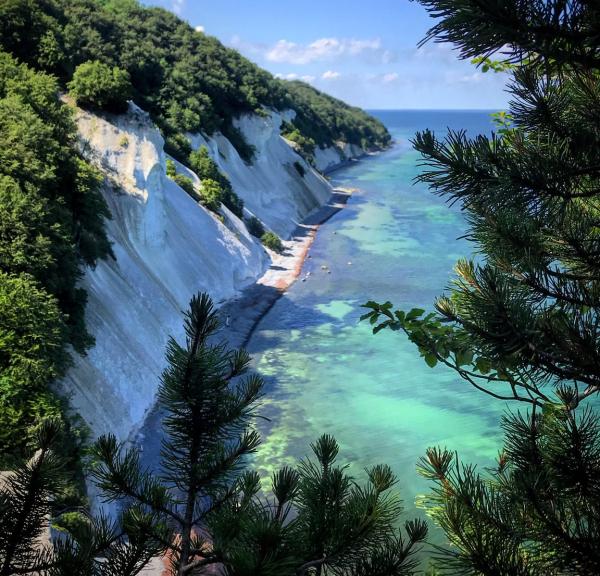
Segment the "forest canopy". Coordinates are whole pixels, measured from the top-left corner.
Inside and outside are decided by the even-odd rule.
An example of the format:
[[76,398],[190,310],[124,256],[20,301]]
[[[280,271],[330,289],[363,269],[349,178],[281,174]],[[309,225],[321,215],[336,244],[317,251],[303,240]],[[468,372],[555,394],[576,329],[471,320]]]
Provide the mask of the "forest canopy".
[[280,110],[291,109],[296,112],[295,126],[321,146],[329,145],[339,140],[369,148],[383,147],[390,142],[390,135],[382,124],[364,112],[326,95],[303,83],[279,80],[240,55],[237,51],[225,47],[215,38],[194,30],[189,24],[164,9],[143,7],[133,0],[11,0],[0,5],[0,46],[34,67],[54,74],[65,84],[71,81],[77,67],[91,61],[122,70],[128,74],[132,85],[131,98],[151,115],[165,135],[169,152],[185,162],[189,153],[184,135],[189,132],[202,132],[209,135],[218,129],[228,137],[246,161],[250,161],[253,153],[232,121],[236,116],[268,107]]

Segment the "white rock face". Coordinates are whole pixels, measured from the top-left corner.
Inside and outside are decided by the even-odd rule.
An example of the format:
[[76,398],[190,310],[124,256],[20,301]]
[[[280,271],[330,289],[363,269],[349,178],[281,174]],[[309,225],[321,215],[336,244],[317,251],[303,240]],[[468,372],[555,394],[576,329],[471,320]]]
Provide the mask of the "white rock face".
[[[89,295],[85,322],[97,341],[84,358],[74,354],[74,365],[61,385],[70,397],[74,408],[89,425],[94,436],[110,432],[123,441],[136,432],[154,402],[160,375],[165,365],[165,347],[169,334],[182,341],[182,315],[192,295],[200,291],[208,291],[217,303],[233,296],[241,289],[257,280],[269,266],[270,258],[259,242],[249,235],[243,222],[223,206],[224,224],[194,201],[166,175],[166,158],[161,135],[143,111],[131,104],[129,113],[109,121],[89,113],[79,112],[78,125],[85,153],[114,183],[103,191],[113,217],[107,231],[117,260],[100,261],[96,268],[87,270],[82,284]],[[270,113],[268,117],[243,116],[237,124],[249,143],[257,148],[253,165],[245,164],[229,141],[221,133],[207,139],[199,135],[192,136],[193,148],[205,144],[244,202],[247,210],[262,220],[266,226],[284,238],[289,237],[296,225],[312,210],[327,201],[333,191],[327,180],[305,163],[279,134],[282,118],[290,119],[293,114]],[[191,177],[199,184],[196,175],[178,163],[177,170]],[[298,161],[306,170],[303,178],[293,165]]]
[[[194,150],[203,144],[208,147],[210,155],[228,177],[235,191],[244,201],[245,209],[260,218],[266,226],[284,239],[289,238],[298,223],[311,211],[326,202],[332,192],[331,187],[325,178],[309,166],[280,135],[280,127],[282,120],[292,120],[294,112],[289,111],[285,113],[270,112],[268,116],[246,115],[235,121],[236,126],[241,130],[247,142],[255,147],[256,151],[252,164],[248,165],[241,159],[232,144],[222,135],[218,133],[209,139],[197,134],[190,136]],[[302,178],[293,164],[298,163],[304,168],[305,174]]]
[[85,357],[75,356],[75,365],[69,372],[63,384],[72,397],[72,404],[90,426],[94,435],[112,431],[123,440],[138,426],[153,403],[164,361],[165,347],[169,334],[182,338],[182,310],[186,309],[191,296],[198,291],[208,291],[216,301],[231,297],[241,288],[251,283],[265,271],[270,261],[262,246],[247,233],[236,217],[228,213],[227,222],[237,220],[238,229],[232,232],[215,217],[201,207],[166,176],[162,137],[142,111],[136,109],[112,123],[89,114],[81,114],[78,120],[79,130],[89,155],[115,182],[115,189],[107,188],[104,193],[113,216],[107,228],[117,260],[100,261],[96,268],[86,272],[83,284],[89,298],[86,313],[87,326],[97,341]]
[[367,153],[364,149],[356,145],[338,142],[336,146],[332,146],[325,148],[316,147],[315,152],[315,165],[319,171],[325,173],[343,165],[351,159],[359,158]]

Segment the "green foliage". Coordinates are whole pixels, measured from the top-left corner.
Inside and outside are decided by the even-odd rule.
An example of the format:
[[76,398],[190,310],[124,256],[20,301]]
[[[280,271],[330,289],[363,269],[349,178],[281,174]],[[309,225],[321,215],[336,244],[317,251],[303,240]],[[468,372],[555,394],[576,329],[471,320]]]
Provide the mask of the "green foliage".
[[199,198],[198,192],[196,190],[192,179],[182,174],[176,173],[172,178],[176,184],[180,187],[190,196],[196,200]]
[[[37,429],[34,447],[25,462],[3,475],[0,485],[0,575],[7,576],[18,574],[65,576],[76,574],[101,574],[105,576],[133,576],[139,573],[152,557],[162,552],[164,546],[152,538],[148,528],[154,525],[154,518],[138,509],[132,509],[120,515],[115,523],[105,517],[91,518],[80,512],[70,512],[59,518],[53,517],[55,504],[62,499],[65,488],[64,469],[67,464],[59,452],[63,442],[61,425],[52,420],[46,420]],[[61,527],[62,536],[51,541],[45,542],[51,523]]]
[[[31,428],[40,423],[37,417],[56,416],[60,411],[60,405],[46,389],[48,381],[63,375],[68,362],[68,356],[64,348],[67,330],[64,316],[61,312],[56,299],[44,290],[28,275],[13,276],[0,271],[0,323],[2,330],[0,337],[0,455],[5,457],[9,454],[16,456],[25,454],[31,439]],[[44,404],[47,410],[39,410]]]
[[183,164],[187,164],[189,156],[192,151],[190,140],[185,135],[178,133],[171,133],[166,133],[164,148],[165,151]]
[[72,80],[68,84],[69,91],[79,105],[85,108],[97,109],[117,113],[121,113],[127,110],[127,101],[131,94],[131,87],[129,73],[117,67],[111,67],[97,60],[83,63],[76,67]]
[[248,232],[253,236],[257,238],[261,238],[265,233],[264,227],[262,223],[256,216],[251,216],[245,221]]
[[240,218],[243,216],[243,202],[233,190],[230,182],[226,175],[220,171],[217,164],[210,156],[206,146],[201,146],[189,155],[189,164],[191,168],[197,175],[203,183],[207,180],[218,183],[221,191],[219,202],[223,202],[234,214]]
[[314,164],[314,156],[316,144],[312,138],[306,137],[292,124],[283,121],[281,128],[281,135],[286,139],[293,143],[296,151],[310,164]]
[[158,394],[159,401],[166,412],[163,422],[167,435],[162,452],[162,473],[160,478],[141,468],[137,451],[124,451],[113,436],[101,437],[94,448],[94,476],[108,498],[116,500],[127,497],[157,514],[162,524],[172,526],[174,531],[169,548],[174,554],[175,574],[191,574],[191,565],[203,557],[214,558],[217,552],[206,546],[200,532],[194,534],[194,527],[206,523],[221,509],[234,501],[243,501],[244,490],[252,488],[247,477],[241,476],[243,459],[257,448],[259,437],[250,424],[255,415],[255,403],[261,397],[262,379],[247,374],[250,358],[244,351],[227,350],[222,344],[209,344],[209,338],[215,334],[219,326],[218,316],[209,297],[204,294],[193,298],[185,318],[186,341],[183,347],[171,337],[167,349],[168,366],[163,373]]
[[[552,1],[539,3],[511,0],[500,3],[472,1],[420,0],[439,21],[427,37],[456,43],[463,55],[493,69],[512,70],[510,109],[495,116],[500,133],[468,139],[464,131],[450,131],[443,141],[429,131],[416,134],[413,145],[423,156],[424,171],[418,179],[463,209],[468,226],[466,237],[475,243],[478,261],[460,260],[448,294],[436,300],[436,312],[393,310],[393,304],[368,302],[365,316],[376,330],[388,329],[405,331],[431,367],[442,362],[475,387],[498,399],[519,401],[531,411],[504,417],[505,444],[496,467],[484,476],[446,450],[429,449],[421,464],[421,473],[436,484],[422,504],[446,532],[451,547],[437,549],[437,566],[443,574],[484,575],[510,574],[531,576],[600,573],[600,557],[595,543],[600,536],[598,467],[600,442],[596,400],[600,389],[600,281],[598,219],[600,212],[600,61],[595,33],[600,25],[600,13],[589,3]],[[488,58],[500,51],[503,62],[494,67]]]
[[226,178],[220,171],[217,165],[209,155],[208,148],[203,145],[189,155],[189,163],[191,168],[201,180],[209,179],[215,181],[225,184]]
[[[425,172],[419,177],[438,194],[463,205],[470,229],[468,236],[486,256],[479,262],[459,260],[450,294],[436,300],[437,314],[417,323],[401,324],[396,314],[384,319],[387,327],[405,330],[426,356],[452,366],[464,379],[494,395],[536,405],[571,396],[573,406],[600,390],[600,374],[597,361],[600,342],[596,327],[599,311],[600,271],[594,254],[598,240],[596,215],[600,207],[596,166],[600,140],[598,97],[600,84],[597,68],[583,69],[578,47],[569,66],[561,67],[552,55],[564,49],[556,45],[566,33],[564,29],[550,45],[538,45],[515,72],[510,89],[513,98],[510,109],[499,118],[504,134],[468,139],[464,132],[450,132],[443,141],[428,131],[415,135],[414,147],[424,155]],[[467,19],[466,12],[448,10]]]
[[510,114],[505,111],[500,111],[491,114],[492,120],[496,127],[497,133],[503,136],[509,135],[513,125],[513,118]]
[[585,410],[578,416],[564,407],[556,413],[550,412],[504,416],[503,423],[505,441],[496,466],[483,476],[473,466],[464,464],[449,450],[429,449],[419,465],[420,474],[435,483],[435,490],[420,503],[449,536],[454,549],[451,554],[440,550],[436,556],[436,565],[443,574],[509,574],[514,575],[595,574],[600,572],[600,553],[594,544],[600,537],[600,466],[598,456],[600,448],[600,426],[592,410]]
[[248,144],[242,132],[230,122],[223,123],[222,132],[232,144],[244,162],[249,165],[252,163],[256,151],[254,145]]
[[59,101],[57,81],[47,75],[34,72],[5,53],[0,53],[0,248],[1,292],[0,315],[3,327],[0,360],[0,407],[1,417],[0,460],[9,461],[22,457],[31,439],[31,427],[49,417],[63,418],[64,406],[47,388],[49,382],[63,375],[68,359],[65,347],[70,344],[81,353],[93,342],[84,325],[85,292],[76,286],[82,273],[82,264],[94,265],[98,259],[111,255],[111,249],[103,227],[109,212],[99,192],[102,180],[98,172],[80,157],[76,148],[76,133],[70,110]]
[[299,81],[283,82],[287,91],[288,105],[297,113],[292,124],[298,131],[302,139],[309,143],[312,141],[320,147],[330,146],[339,141],[361,146],[366,149],[387,147],[391,142],[391,136],[381,122],[369,115],[359,108],[349,106],[343,102],[319,91],[305,83]]
[[270,231],[266,231],[261,237],[261,241],[263,245],[277,253],[281,253],[283,250],[283,245],[280,238],[274,233]]
[[176,166],[174,161],[170,159],[166,159],[166,173],[169,178],[174,178],[174,177],[177,173]]
[[219,212],[223,198],[223,192],[218,182],[210,179],[206,179],[202,181],[201,202],[206,208],[216,213]]
[[482,73],[486,73],[491,70],[496,73],[507,72],[515,69],[515,65],[509,62],[498,60],[493,60],[487,57],[478,57],[472,59],[471,63],[479,67],[480,65]]
[[167,159],[166,164],[166,175],[170,178],[192,198],[197,201],[201,201],[201,196],[197,190],[192,179],[184,174],[177,173],[176,165],[174,161]]
[[419,0],[425,9],[439,21],[428,32],[421,44],[433,39],[454,44],[463,59],[476,59],[480,62],[493,62],[492,56],[499,55],[503,66],[510,64],[522,65],[555,64],[561,67],[580,66],[597,69],[600,65],[597,41],[598,12],[594,3],[578,0],[566,4],[560,0],[551,0],[541,3],[524,0],[506,0],[499,4],[467,0],[459,3],[452,0]]
[[190,25],[163,9],[145,7],[130,0],[11,0],[0,5],[0,45],[31,65],[56,74],[65,82],[72,80],[74,69],[88,61],[98,61],[112,69],[116,66],[130,75],[133,101],[149,112],[163,130],[168,153],[185,163],[190,151],[185,136],[187,132],[202,132],[209,135],[219,130],[229,139],[246,162],[252,162],[254,151],[234,125],[233,119],[243,113],[265,114],[264,108],[294,109],[298,114],[296,124],[302,134],[321,145],[329,145],[338,139],[372,148],[388,144],[391,138],[382,124],[358,109],[352,108],[301,83],[291,83],[279,80],[230,49],[225,48],[216,38],[195,31]]

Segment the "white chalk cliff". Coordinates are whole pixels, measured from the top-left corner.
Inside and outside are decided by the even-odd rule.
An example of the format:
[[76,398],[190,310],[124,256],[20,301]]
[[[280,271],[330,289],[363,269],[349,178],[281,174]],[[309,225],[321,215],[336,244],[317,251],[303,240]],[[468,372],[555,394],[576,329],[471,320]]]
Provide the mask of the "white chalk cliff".
[[[145,112],[131,104],[129,113],[110,119],[79,111],[77,118],[84,154],[105,172],[109,183],[102,191],[113,216],[107,228],[116,258],[99,262],[95,268],[87,270],[82,283],[88,294],[86,322],[96,341],[85,357],[74,355],[74,365],[61,385],[71,398],[73,407],[89,425],[94,436],[111,431],[122,441],[135,432],[152,406],[164,363],[165,346],[169,334],[182,339],[182,313],[194,292],[207,291],[218,302],[231,297],[261,276],[270,264],[270,256],[237,217],[224,208],[224,223],[193,200],[166,175],[166,160],[162,137]],[[191,135],[193,148],[205,144],[223,172],[229,177],[235,191],[244,201],[246,211],[260,218],[267,227],[283,237],[289,237],[298,222],[328,199],[332,191],[327,180],[305,163],[279,134],[282,117],[290,118],[291,114],[270,113],[266,116],[250,115],[235,121],[247,141],[257,149],[253,165],[246,165],[229,141],[219,133],[208,138]],[[343,160],[339,153],[323,151],[317,165],[323,169]],[[306,170],[303,178],[293,166],[299,161]]]
[[367,154],[366,150],[354,144],[350,144],[342,142],[338,142],[335,146],[325,147],[327,148],[316,147],[314,156],[315,160],[314,164],[319,171],[324,173],[347,164],[349,160],[358,158]]

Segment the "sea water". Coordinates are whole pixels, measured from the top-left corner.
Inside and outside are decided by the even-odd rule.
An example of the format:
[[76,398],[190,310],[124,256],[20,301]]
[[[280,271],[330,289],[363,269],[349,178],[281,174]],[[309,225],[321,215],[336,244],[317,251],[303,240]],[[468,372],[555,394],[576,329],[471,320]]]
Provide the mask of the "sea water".
[[[431,311],[434,299],[443,293],[453,276],[453,267],[458,258],[472,254],[476,247],[461,238],[467,228],[459,207],[452,207],[413,179],[420,172],[419,155],[409,143],[416,131],[429,128],[442,138],[448,128],[466,130],[471,135],[492,131],[490,111],[381,111],[373,113],[386,124],[396,143],[390,150],[333,173],[332,184],[356,189],[346,207],[321,227],[302,270],[301,277],[262,320],[247,347],[267,384],[261,414],[269,419],[258,424],[264,441],[255,458],[256,468],[266,476],[283,464],[292,464],[310,452],[309,444],[323,433],[334,434],[341,447],[339,462],[349,464],[351,472],[360,478],[364,467],[387,462],[399,477],[398,487],[405,504],[404,518],[424,515],[414,501],[432,487],[416,473],[416,464],[429,446],[444,446],[459,453],[461,458],[482,468],[493,465],[502,440],[499,424],[504,404],[478,391],[443,366],[429,368],[403,333],[386,331],[374,336],[368,324],[358,321],[367,300],[391,301],[397,307],[407,310],[417,306]],[[443,542],[441,531],[433,529],[432,540]]]

